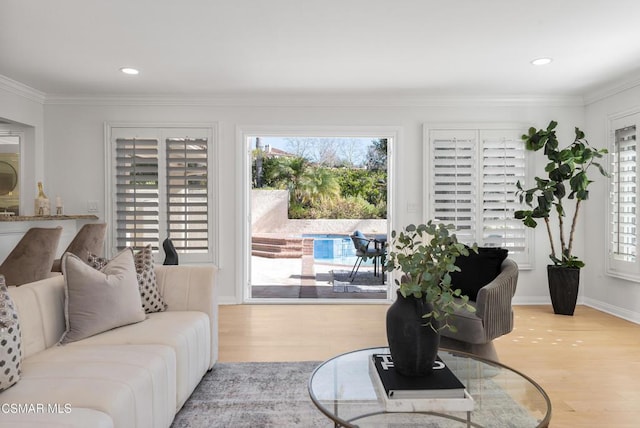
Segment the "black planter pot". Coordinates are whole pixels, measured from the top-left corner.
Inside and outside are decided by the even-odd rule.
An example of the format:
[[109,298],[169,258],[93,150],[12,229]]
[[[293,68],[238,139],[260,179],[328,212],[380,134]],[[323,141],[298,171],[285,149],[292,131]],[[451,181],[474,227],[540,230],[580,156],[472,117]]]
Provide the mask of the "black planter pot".
[[551,265],[547,266],[549,290],[550,296],[555,314],[568,315],[573,315],[576,305],[578,293],[580,276],[580,269]]
[[386,319],[387,337],[391,355],[396,371],[407,376],[425,376],[432,372],[440,341],[440,334],[428,325],[424,326],[427,320],[421,317],[432,310],[432,304],[411,296],[406,298],[398,291],[396,300],[388,309]]

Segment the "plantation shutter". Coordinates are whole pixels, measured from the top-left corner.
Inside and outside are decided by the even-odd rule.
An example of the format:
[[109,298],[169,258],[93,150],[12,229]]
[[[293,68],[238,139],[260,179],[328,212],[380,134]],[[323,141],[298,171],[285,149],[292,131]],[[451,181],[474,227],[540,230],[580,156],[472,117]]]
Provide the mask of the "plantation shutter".
[[622,127],[614,130],[614,142],[611,155],[612,163],[611,198],[611,240],[613,257],[622,261],[635,262],[637,254],[637,224],[636,205],[637,183],[636,158],[637,149],[636,144],[636,125]]
[[115,140],[115,153],[116,245],[116,249],[120,250],[129,247],[140,249],[151,243],[154,249],[158,249],[159,233],[159,208],[158,139],[130,139],[120,138]]
[[524,144],[521,139],[522,130],[496,127],[489,129],[454,129],[428,129],[429,157],[429,179],[428,194],[430,218],[438,222],[454,225],[459,242],[487,247],[501,247],[509,250],[509,257],[513,259],[523,268],[531,266],[531,232],[521,221],[514,218],[514,213],[522,207],[516,194],[518,180],[526,185],[527,165]]
[[208,225],[208,138],[167,138],[165,142],[166,150],[167,228],[167,235],[172,241],[177,251],[185,253],[205,253],[209,252]]
[[526,179],[526,165],[524,144],[519,134],[513,131],[497,131],[481,131],[482,151],[482,238],[480,242],[485,246],[492,246],[506,248],[514,254],[527,252],[526,243],[527,232],[523,222],[514,218],[514,212],[521,208],[516,192],[516,182],[524,183]]
[[462,130],[436,130],[431,133],[432,184],[431,195],[433,213],[436,221],[455,225],[457,238],[461,242],[470,244],[476,241],[477,203],[477,163],[476,154],[477,136],[475,132]]

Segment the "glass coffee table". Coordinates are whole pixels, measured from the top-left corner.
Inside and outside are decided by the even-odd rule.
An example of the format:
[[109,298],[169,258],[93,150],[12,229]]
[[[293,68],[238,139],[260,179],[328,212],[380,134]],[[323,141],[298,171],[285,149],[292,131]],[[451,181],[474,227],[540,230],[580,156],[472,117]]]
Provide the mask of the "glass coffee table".
[[536,427],[548,427],[551,415],[551,404],[548,396],[538,384],[525,375],[502,364],[483,359],[473,355],[441,348],[437,354],[462,382],[473,401],[473,411],[414,411],[386,412],[384,401],[378,394],[370,376],[369,358],[373,354],[389,354],[389,348],[370,348],[351,352],[334,357],[320,364],[311,375],[308,385],[310,397],[319,410],[332,420],[336,427],[400,427],[404,426],[451,427],[515,427],[519,428]]

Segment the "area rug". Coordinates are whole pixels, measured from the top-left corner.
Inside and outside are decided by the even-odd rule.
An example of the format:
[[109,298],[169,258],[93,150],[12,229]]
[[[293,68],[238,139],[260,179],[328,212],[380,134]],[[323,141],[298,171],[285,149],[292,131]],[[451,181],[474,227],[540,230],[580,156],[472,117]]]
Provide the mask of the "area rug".
[[175,418],[171,428],[250,427],[333,427],[329,419],[316,408],[309,397],[307,386],[310,376],[319,362],[280,362],[276,363],[217,363],[211,371],[207,373]]
[[386,292],[387,288],[387,285],[381,283],[382,281],[381,276],[374,276],[373,271],[367,270],[357,272],[353,281],[349,276],[351,271],[343,270],[330,270],[332,284],[334,292],[353,292],[357,293],[376,292]]
[[[334,426],[313,404],[308,394],[307,385],[311,374],[320,362],[271,362],[267,363],[218,363],[202,380],[175,418],[171,428],[250,427],[270,428],[279,427],[329,428]],[[500,375],[492,379],[491,373],[484,373],[481,379],[474,378],[473,372],[461,378],[476,400],[472,421],[482,426],[497,428],[519,428],[538,425],[525,409],[512,406],[513,400],[505,391],[510,385],[499,380]],[[394,423],[389,423],[384,416],[367,418],[366,426],[390,426],[456,428],[463,426],[458,422],[439,417],[434,421],[423,419],[418,424],[414,416],[400,414],[393,417]],[[530,405],[535,409],[538,405],[535,394]]]

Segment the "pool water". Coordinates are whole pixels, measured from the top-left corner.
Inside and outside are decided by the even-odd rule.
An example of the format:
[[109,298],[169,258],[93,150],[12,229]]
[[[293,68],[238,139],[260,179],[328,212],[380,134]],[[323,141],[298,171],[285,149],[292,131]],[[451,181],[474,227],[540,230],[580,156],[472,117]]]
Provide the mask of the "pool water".
[[[314,261],[319,263],[336,264],[353,265],[357,260],[356,252],[351,239],[349,236],[337,234],[303,234],[304,238],[314,238]],[[363,265],[372,265],[374,260],[363,261]]]

